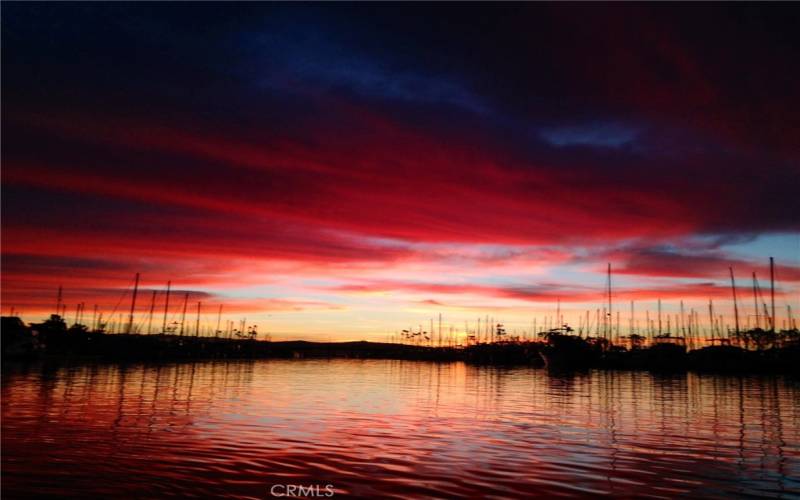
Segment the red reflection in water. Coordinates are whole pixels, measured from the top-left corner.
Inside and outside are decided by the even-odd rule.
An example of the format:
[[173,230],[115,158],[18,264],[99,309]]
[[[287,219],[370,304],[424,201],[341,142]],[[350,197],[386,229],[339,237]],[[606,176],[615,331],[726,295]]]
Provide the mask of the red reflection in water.
[[683,375],[659,378],[645,373],[604,372],[554,377],[541,370],[523,368],[503,369],[414,362],[337,360],[200,363],[159,366],[31,366],[5,374],[2,389],[3,495],[154,496],[222,496],[264,499],[274,484],[334,485],[337,493],[366,497],[447,497],[611,494],[629,496],[786,494],[800,487],[800,386],[782,378]]

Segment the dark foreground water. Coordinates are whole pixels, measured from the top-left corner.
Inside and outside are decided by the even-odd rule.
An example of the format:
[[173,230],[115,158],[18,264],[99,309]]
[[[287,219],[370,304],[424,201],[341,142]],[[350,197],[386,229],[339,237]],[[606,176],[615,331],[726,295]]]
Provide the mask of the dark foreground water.
[[5,368],[2,383],[2,498],[30,495],[64,495],[84,497],[220,496],[258,498],[285,494],[289,485],[318,486],[310,491],[324,497],[332,488],[338,497],[508,497],[604,494],[653,497],[754,495],[791,497],[800,494],[800,384],[778,377],[733,377],[686,375],[659,378],[646,373],[594,372],[569,376],[551,376],[541,369],[516,368],[504,369],[418,362],[333,360],[307,361],[209,362],[160,366],[97,366]]

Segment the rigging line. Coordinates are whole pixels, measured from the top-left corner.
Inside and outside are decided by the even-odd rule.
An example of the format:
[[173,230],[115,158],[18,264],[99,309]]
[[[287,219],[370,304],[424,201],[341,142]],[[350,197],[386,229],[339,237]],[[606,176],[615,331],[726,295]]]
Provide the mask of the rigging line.
[[128,292],[132,287],[132,285],[129,285],[125,290],[124,288],[123,292],[114,308],[110,314],[109,317],[113,317],[122,301],[124,299]]
[[[149,311],[146,316],[139,321],[134,321],[132,325],[131,331],[134,333],[140,333],[144,331],[144,327],[149,321],[150,315]],[[140,288],[140,293],[144,294],[144,292],[153,291],[145,288]],[[155,315],[154,311],[152,315]]]
[[[182,310],[182,305],[181,308],[178,312],[174,312],[172,315],[168,315],[167,327],[170,327],[174,323],[180,325],[180,321],[177,319],[183,315]],[[191,291],[179,290],[173,289],[172,292],[174,294],[178,292],[185,295],[187,293],[189,293],[189,298],[191,301],[193,297],[192,294],[196,292]]]
[[767,303],[764,297],[763,292],[758,281],[756,281],[756,285],[757,295],[760,300],[760,304],[762,304],[765,310],[764,316],[769,323],[768,325],[765,325],[765,330],[769,328],[774,328],[774,320],[771,316],[767,309]]

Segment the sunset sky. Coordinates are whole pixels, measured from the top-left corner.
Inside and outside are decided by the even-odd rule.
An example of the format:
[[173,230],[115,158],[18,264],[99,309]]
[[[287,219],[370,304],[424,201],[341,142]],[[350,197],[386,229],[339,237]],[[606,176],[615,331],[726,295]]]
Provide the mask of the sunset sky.
[[518,333],[560,308],[569,322],[603,305],[607,262],[613,267],[613,298],[627,330],[630,300],[635,300],[639,320],[662,299],[666,313],[675,314],[682,299],[706,323],[708,299],[732,322],[728,268],[732,265],[740,288],[742,320],[753,315],[752,271],[768,299],[770,255],[776,258],[778,327],[789,306],[800,316],[800,15],[792,5],[531,5],[158,4],[2,4],[2,314],[20,310],[25,321],[38,321],[55,310],[56,290],[62,284],[69,320],[79,302],[124,314],[130,302],[121,295],[141,272],[137,322],[147,317],[153,288],[159,290],[155,310],[163,312],[163,287],[172,280],[171,319],[179,317],[184,291],[191,291],[190,316],[202,301],[205,325],[215,324],[218,305],[223,304],[223,321],[244,319],[275,338],[384,340],[393,333],[439,316],[459,329],[488,314]]

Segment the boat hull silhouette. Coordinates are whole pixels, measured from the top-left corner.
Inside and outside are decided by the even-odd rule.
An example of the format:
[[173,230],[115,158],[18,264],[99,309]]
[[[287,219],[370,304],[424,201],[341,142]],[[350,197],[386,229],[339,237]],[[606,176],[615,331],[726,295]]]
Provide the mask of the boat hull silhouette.
[[685,345],[677,343],[664,343],[658,343],[650,347],[647,351],[648,363],[647,361],[648,368],[652,371],[674,371],[687,369],[687,350]]
[[594,346],[579,336],[567,335],[553,335],[548,339],[548,343],[540,351],[540,355],[545,364],[546,368],[553,370],[565,370],[584,369],[593,366],[599,358],[599,354]]

